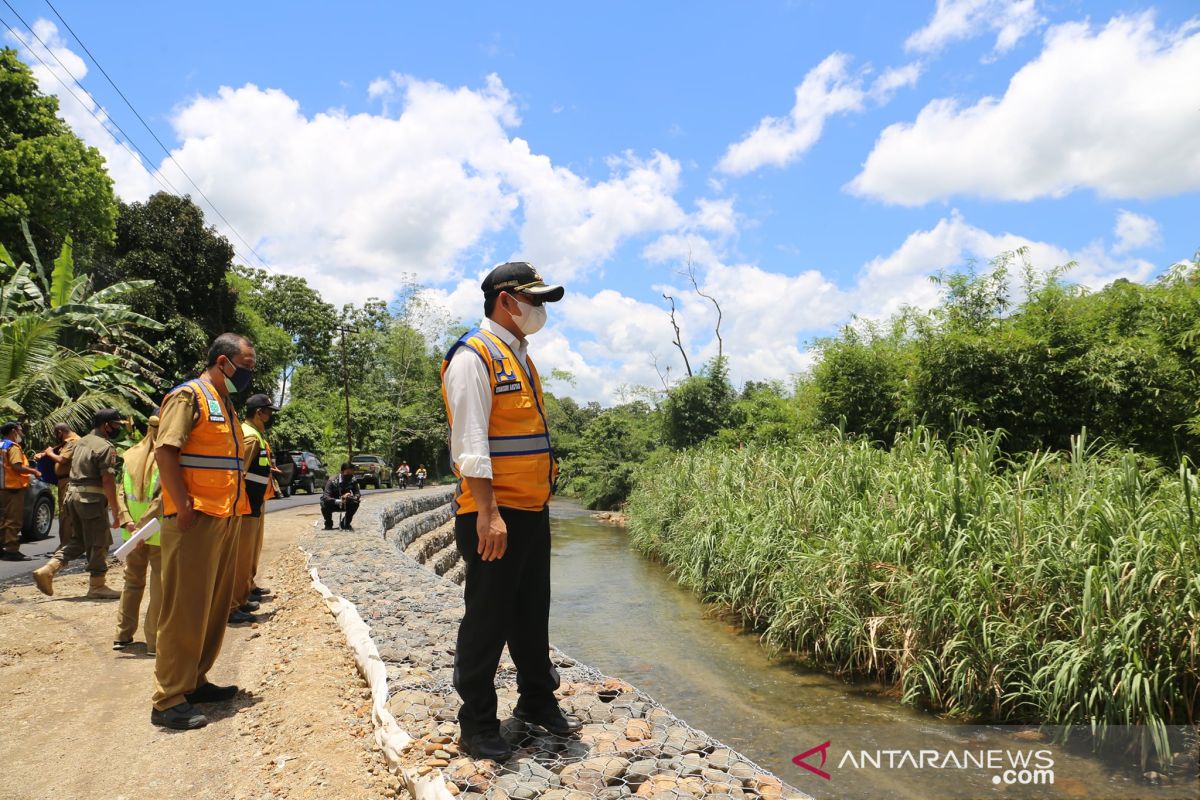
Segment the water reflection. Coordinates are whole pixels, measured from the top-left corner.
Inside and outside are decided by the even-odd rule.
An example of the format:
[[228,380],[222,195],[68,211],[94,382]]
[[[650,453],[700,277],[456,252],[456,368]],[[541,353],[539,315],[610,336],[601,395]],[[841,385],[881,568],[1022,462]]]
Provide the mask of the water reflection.
[[[550,629],[552,642],[595,668],[639,686],[687,722],[734,747],[794,785],[818,795],[829,788],[791,762],[792,757],[816,744],[821,730],[863,730],[863,726],[878,726],[881,746],[918,749],[961,740],[961,727],[900,705],[895,698],[880,695],[875,685],[850,685],[819,672],[771,659],[753,635],[747,634],[675,584],[665,570],[629,549],[623,530],[599,524],[580,506],[557,499],[552,506],[553,546],[553,603]],[[935,786],[949,793],[936,796],[1059,797],[1145,796],[1156,797],[1197,797],[1195,786],[1158,789],[1123,776],[1102,775],[1095,761],[1056,751],[1055,787],[1049,790],[996,789],[980,774],[974,783],[965,783],[961,772],[921,773],[922,791],[912,790],[913,782],[878,773],[862,777],[876,797],[932,797]],[[1006,737],[995,736],[986,745],[1009,742]]]

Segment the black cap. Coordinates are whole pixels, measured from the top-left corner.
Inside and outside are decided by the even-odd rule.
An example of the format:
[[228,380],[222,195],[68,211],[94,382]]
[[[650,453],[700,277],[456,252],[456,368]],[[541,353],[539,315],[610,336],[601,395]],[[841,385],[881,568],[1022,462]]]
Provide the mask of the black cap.
[[16,421],[9,421],[0,426],[0,436],[4,436],[6,437],[13,432],[16,428],[20,427],[20,422]]
[[124,415],[116,409],[108,408],[103,408],[95,412],[92,422],[93,428],[97,428],[103,425],[115,422],[125,423],[125,419]]
[[548,302],[556,302],[562,298],[565,290],[561,285],[547,285],[532,265],[527,262],[507,262],[494,268],[484,279],[481,288],[486,295],[501,291],[518,292],[536,296]]
[[280,410],[275,406],[267,395],[260,393],[248,398],[245,405],[248,413],[263,408],[267,408],[273,411]]

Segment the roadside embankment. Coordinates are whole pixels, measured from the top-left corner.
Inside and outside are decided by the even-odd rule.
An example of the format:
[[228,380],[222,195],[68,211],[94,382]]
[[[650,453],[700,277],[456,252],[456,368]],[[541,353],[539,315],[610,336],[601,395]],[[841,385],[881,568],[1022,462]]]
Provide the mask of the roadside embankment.
[[[299,800],[306,798],[388,798],[398,789],[373,747],[369,697],[345,648],[343,638],[312,588],[297,541],[311,529],[320,512],[310,506],[268,513],[259,582],[274,591],[262,607],[258,625],[230,628],[210,679],[220,684],[236,683],[243,689],[232,702],[204,705],[209,725],[190,732],[165,731],[150,724],[154,658],[146,655],[143,634],[139,629],[133,646],[117,653],[111,649],[117,614],[117,602],[86,600],[87,574],[74,571],[59,573],[53,598],[40,595],[26,576],[0,587],[0,730],[5,731],[0,797],[13,800],[191,798],[201,800]],[[110,570],[109,584],[121,588],[120,570]]]
[[[471,760],[460,753],[456,740],[458,699],[452,685],[455,638],[462,611],[461,590],[452,580],[461,578],[461,561],[455,557],[448,493],[436,504],[429,496],[402,498],[379,513],[359,517],[356,534],[316,531],[300,544],[308,551],[314,578],[331,593],[327,601],[348,632],[362,671],[380,676],[387,687],[375,697],[387,701],[376,717],[380,744],[408,788],[419,798],[475,797],[560,800],[615,799],[630,796],[672,798],[718,797],[733,800],[800,798],[805,796],[704,733],[692,728],[631,685],[600,673],[555,649],[550,655],[562,678],[561,705],[586,723],[578,738],[559,738],[510,719],[516,697],[515,668],[505,655],[497,679],[500,715],[504,732],[518,751],[504,764]],[[369,628],[369,641],[362,640],[357,617]]]

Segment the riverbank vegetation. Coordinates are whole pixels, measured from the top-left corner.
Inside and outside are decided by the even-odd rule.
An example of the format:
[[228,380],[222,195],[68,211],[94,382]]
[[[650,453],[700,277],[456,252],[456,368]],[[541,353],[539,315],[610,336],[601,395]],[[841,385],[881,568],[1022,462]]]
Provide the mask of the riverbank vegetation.
[[940,440],[927,428],[915,428],[884,448],[834,433],[801,437],[787,445],[733,449],[714,444],[667,457],[642,473],[629,503],[632,542],[665,564],[682,584],[739,612],[774,647],[803,655],[819,666],[848,677],[868,676],[895,685],[904,702],[968,719],[1062,724],[1147,725],[1158,731],[1159,752],[1166,752],[1162,726],[1195,723],[1200,706],[1200,486],[1189,466],[1168,470],[1133,452],[1090,446],[1081,435],[1067,451],[1004,455],[1000,435],[971,431]]

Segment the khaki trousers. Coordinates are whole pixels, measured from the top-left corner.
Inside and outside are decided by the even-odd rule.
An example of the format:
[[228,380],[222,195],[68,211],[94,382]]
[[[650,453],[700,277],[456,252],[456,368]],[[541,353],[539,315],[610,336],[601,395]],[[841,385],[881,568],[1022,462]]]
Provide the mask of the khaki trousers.
[[98,502],[83,499],[77,491],[69,491],[66,499],[64,520],[70,520],[71,532],[65,543],[58,548],[52,557],[62,562],[65,567],[70,561],[86,555],[89,573],[94,576],[104,576],[108,570],[107,555],[112,540],[107,502],[102,500]]
[[124,586],[121,595],[115,641],[131,641],[137,629],[141,601],[143,597],[149,570],[149,599],[143,628],[147,650],[152,652],[156,650],[157,632],[162,599],[161,582],[161,547],[157,545],[142,545],[135,548],[128,556],[124,570]]
[[2,526],[2,541],[3,549],[9,552],[19,552],[20,535],[23,518],[25,489],[2,489],[0,493],[3,503],[3,515],[0,519],[0,526]]
[[60,478],[57,485],[59,529],[59,536],[60,548],[64,547],[72,537],[73,533],[73,520],[68,517],[65,512],[65,507],[66,495],[69,488],[69,480],[65,478]]
[[264,524],[264,516],[254,517],[247,515],[237,518],[238,522],[236,537],[236,560],[234,590],[230,611],[245,603],[249,599],[255,569],[257,553],[261,551],[261,547]]
[[255,580],[260,562],[263,547],[265,531],[265,515],[266,511],[265,504],[258,517],[259,523],[256,532],[255,546],[250,576],[250,587],[254,589],[257,585]]
[[179,530],[176,516],[164,517],[161,528],[162,598],[158,627],[153,704],[156,709],[165,710],[186,701],[184,695],[207,683],[207,674],[218,657],[224,638],[234,585],[235,536],[239,519],[235,517],[218,518],[197,513],[195,524],[186,532]]

